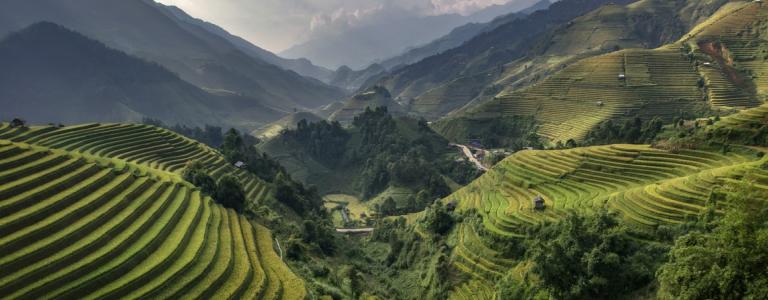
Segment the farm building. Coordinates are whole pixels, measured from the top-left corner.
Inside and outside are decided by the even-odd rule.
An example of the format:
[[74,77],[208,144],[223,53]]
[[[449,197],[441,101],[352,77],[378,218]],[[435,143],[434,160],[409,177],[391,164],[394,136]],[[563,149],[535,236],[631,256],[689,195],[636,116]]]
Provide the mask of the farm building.
[[538,195],[540,196],[536,196],[533,200],[533,205],[534,209],[539,210],[543,210],[545,207],[545,202],[542,196]]

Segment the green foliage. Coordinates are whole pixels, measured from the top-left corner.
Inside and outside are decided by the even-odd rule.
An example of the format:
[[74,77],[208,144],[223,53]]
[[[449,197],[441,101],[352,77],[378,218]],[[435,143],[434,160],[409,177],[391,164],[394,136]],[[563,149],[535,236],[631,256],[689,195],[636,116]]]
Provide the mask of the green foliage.
[[670,253],[670,260],[660,268],[657,275],[660,283],[660,297],[679,299],[763,299],[768,293],[768,231],[768,193],[743,182],[734,192],[729,194],[728,199],[732,206],[725,216],[712,222],[712,226],[685,235],[677,239]]
[[187,165],[182,173],[182,177],[187,181],[200,188],[202,192],[208,195],[214,195],[217,189],[216,182],[210,175],[208,175],[206,170],[202,163],[198,161],[190,161]]
[[[594,145],[620,143],[642,144],[651,142],[658,134],[662,132],[664,123],[661,119],[656,117],[650,120],[645,121],[637,117],[632,120],[627,120],[620,126],[611,120],[603,122],[587,134],[585,141],[585,145]],[[568,143],[569,149],[576,144],[569,139]]]
[[502,147],[511,148],[517,151],[528,147],[541,148],[543,145],[536,134],[537,124],[535,120],[531,117],[525,116],[514,116],[510,117],[504,117],[478,120],[461,118],[439,123],[436,126],[438,131],[453,141],[459,141],[476,140],[486,147],[493,148],[500,148]]
[[314,187],[307,188],[302,184],[293,180],[289,176],[282,172],[279,172],[275,178],[274,183],[277,188],[275,197],[280,202],[288,206],[301,216],[306,216],[312,213],[320,215],[324,215],[325,211],[323,207],[323,201],[317,191]]
[[241,185],[237,178],[231,175],[224,175],[219,181],[215,192],[214,199],[225,207],[234,209],[239,212],[242,212],[245,207],[246,201],[245,194]]
[[335,234],[335,230],[329,220],[313,216],[313,217],[302,222],[303,229],[302,234],[302,238],[304,242],[317,247],[318,252],[328,255],[333,255],[335,252],[337,243]]
[[444,235],[450,231],[453,227],[456,222],[454,215],[444,206],[440,202],[436,202],[426,210],[424,218],[422,221],[422,223],[427,230],[433,233],[440,235]]
[[531,271],[540,281],[539,285],[547,289],[557,299],[611,299],[646,285],[653,280],[654,250],[645,246],[630,236],[625,228],[616,218],[605,211],[600,211],[596,215],[586,216],[570,214],[561,222],[554,224],[547,224],[534,229],[529,233],[526,244],[528,249],[526,255],[533,263]]
[[283,138],[290,139],[304,147],[305,151],[320,161],[331,164],[340,162],[346,150],[345,146],[350,136],[341,126],[339,122],[329,122],[324,120],[319,122],[309,123],[304,119],[297,123],[297,128],[292,130],[284,130],[281,134]]

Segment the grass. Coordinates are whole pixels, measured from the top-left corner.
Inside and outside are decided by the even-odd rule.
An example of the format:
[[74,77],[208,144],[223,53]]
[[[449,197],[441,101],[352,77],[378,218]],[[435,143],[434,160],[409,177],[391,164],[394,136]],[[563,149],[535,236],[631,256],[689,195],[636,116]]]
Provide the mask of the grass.
[[[0,240],[0,294],[12,298],[175,298],[193,297],[214,298],[240,298],[260,296],[293,299],[302,298],[305,293],[303,282],[291,272],[272,249],[273,241],[267,229],[251,223],[233,211],[220,206],[188,184],[160,176],[146,176],[169,171],[151,170],[147,173],[135,172],[135,168],[102,163],[81,152],[69,152],[37,145],[0,140],[0,163],[7,163],[9,167],[0,172],[0,231],[4,232]],[[55,129],[23,131],[23,141],[55,139]],[[67,131],[70,141],[101,126],[77,126]],[[265,196],[265,189],[254,178],[248,178],[252,194]],[[114,131],[129,125],[115,125],[103,130]],[[112,157],[98,157],[108,161]]]

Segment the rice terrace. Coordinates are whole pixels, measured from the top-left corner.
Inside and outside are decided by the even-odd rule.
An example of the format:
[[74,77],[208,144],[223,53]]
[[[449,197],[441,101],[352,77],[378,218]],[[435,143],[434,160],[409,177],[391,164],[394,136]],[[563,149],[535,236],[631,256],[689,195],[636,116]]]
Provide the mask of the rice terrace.
[[768,299],[768,5],[762,0],[458,0],[431,1],[337,0],[257,1],[117,0],[7,0],[0,5],[0,299],[732,299]]

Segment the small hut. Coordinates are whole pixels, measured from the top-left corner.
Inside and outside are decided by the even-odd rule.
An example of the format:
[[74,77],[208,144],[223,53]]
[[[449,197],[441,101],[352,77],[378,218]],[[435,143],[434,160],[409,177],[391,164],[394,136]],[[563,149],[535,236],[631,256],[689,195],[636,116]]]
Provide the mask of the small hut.
[[446,204],[446,207],[448,211],[454,211],[456,209],[457,205],[456,201],[454,200]]
[[618,77],[619,80],[626,80],[626,75],[622,73],[623,74],[619,74]]
[[535,210],[543,210],[545,207],[545,202],[542,196],[538,195],[540,196],[536,196],[533,200],[533,206]]
[[10,127],[13,128],[20,128],[25,127],[26,123],[24,120],[18,118],[14,118],[10,123]]
[[234,165],[236,167],[241,169],[245,167],[246,165],[245,163],[241,161],[237,161]]

